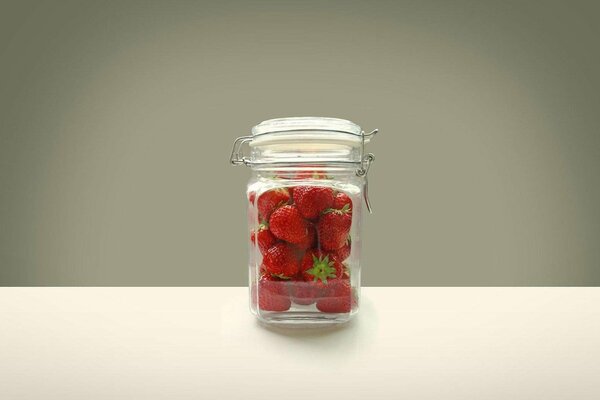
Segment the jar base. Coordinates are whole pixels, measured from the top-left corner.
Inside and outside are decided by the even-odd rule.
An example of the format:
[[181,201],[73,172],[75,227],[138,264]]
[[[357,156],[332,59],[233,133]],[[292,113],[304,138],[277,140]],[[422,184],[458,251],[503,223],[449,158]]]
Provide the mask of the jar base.
[[350,321],[353,317],[355,313],[332,313],[312,312],[309,311],[305,312],[262,312],[255,315],[261,323],[268,325],[286,326],[295,327],[318,327],[326,325],[333,325],[342,324]]

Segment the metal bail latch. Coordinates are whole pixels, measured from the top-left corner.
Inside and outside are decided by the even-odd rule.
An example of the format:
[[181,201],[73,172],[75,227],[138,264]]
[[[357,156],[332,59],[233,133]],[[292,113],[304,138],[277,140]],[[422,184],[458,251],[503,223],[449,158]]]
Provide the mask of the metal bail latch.
[[230,163],[233,165],[249,165],[250,163],[247,157],[245,157],[242,150],[242,146],[246,143],[252,141],[253,137],[251,136],[243,136],[239,137],[234,141],[230,157]]
[[370,201],[368,195],[368,177],[367,175],[370,168],[371,163],[375,160],[375,156],[371,153],[364,154],[364,147],[365,137],[371,137],[378,133],[378,129],[375,129],[366,135],[364,131],[361,134],[361,166],[356,170],[356,175],[364,177],[364,197],[365,203],[369,212],[372,213],[372,209]]

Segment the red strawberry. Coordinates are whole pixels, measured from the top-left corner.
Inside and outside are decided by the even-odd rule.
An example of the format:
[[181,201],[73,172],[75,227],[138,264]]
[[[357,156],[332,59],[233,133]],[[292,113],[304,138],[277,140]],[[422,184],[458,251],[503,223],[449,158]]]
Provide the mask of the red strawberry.
[[313,247],[316,241],[316,231],[315,226],[311,223],[307,223],[308,227],[308,234],[305,239],[300,243],[296,244],[296,246],[302,253],[301,255],[305,254],[303,252],[308,249]]
[[312,304],[316,301],[320,294],[320,289],[318,285],[311,281],[304,281],[300,278],[297,278],[289,282],[290,286],[290,294],[294,303],[302,305],[308,305]]
[[314,219],[318,218],[321,212],[328,208],[332,207],[334,200],[333,190],[327,187],[311,186],[297,186],[294,190],[293,200],[304,218],[309,219]]
[[344,261],[350,256],[351,252],[351,239],[348,235],[347,239],[342,247],[332,252],[336,257],[339,261],[343,262]]
[[307,251],[301,262],[300,271],[304,280],[317,282],[319,281],[323,284],[328,284],[328,279],[330,280],[342,277],[344,270],[343,264],[334,256],[318,250]]
[[267,191],[260,196],[257,201],[257,207],[260,215],[264,220],[268,220],[271,214],[276,208],[281,206],[287,204],[290,199],[289,191],[285,188],[278,188],[276,189],[272,189]]
[[279,280],[276,278],[267,274],[265,274],[260,277],[258,284],[258,304],[260,309],[266,311],[285,311],[289,309],[291,305],[287,283],[286,281]]
[[316,308],[320,311],[326,313],[347,313],[351,311],[353,303],[353,296],[351,286],[349,280],[341,279],[331,281],[328,295],[317,300]]
[[[328,179],[324,172],[320,171],[301,171],[296,174],[292,177],[290,178],[297,180],[301,180],[314,179],[312,180]],[[293,197],[294,190],[295,190],[297,186],[293,186],[295,187],[289,187],[288,189],[291,197],[292,195]]]
[[259,226],[257,231],[251,230],[251,240],[254,245],[256,242],[256,238],[258,238],[258,244],[261,254],[265,254],[266,252],[277,240],[272,234],[269,229],[267,224],[261,223]]
[[276,243],[265,252],[263,262],[266,272],[281,278],[289,278],[297,274],[299,268],[299,264],[294,248],[290,245],[283,243]]
[[297,244],[306,243],[310,235],[308,222],[304,220],[295,205],[286,205],[277,209],[273,212],[269,221],[269,225],[272,233],[278,238],[287,242]]
[[321,248],[325,250],[337,250],[343,247],[349,234],[352,222],[352,215],[349,207],[346,203],[341,209],[328,209],[324,211],[317,225],[318,240]]
[[341,209],[347,204],[348,204],[350,214],[352,211],[352,201],[348,195],[342,192],[338,192],[334,199],[333,203],[332,208],[337,209]]
[[251,204],[253,204],[255,200],[256,194],[257,193],[253,191],[249,191],[251,192],[248,192],[248,199]]

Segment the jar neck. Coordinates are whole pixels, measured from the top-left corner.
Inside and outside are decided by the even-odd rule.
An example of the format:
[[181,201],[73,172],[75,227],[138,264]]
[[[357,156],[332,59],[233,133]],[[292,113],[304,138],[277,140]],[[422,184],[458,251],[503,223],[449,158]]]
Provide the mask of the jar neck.
[[255,138],[250,145],[250,161],[253,165],[274,164],[308,164],[341,165],[350,164],[361,161],[362,149],[359,142],[327,140],[322,138],[305,138],[281,134],[271,134],[261,138]]
[[320,179],[324,177],[357,177],[356,172],[360,165],[359,163],[337,163],[331,162],[329,163],[310,164],[304,163],[284,163],[256,164],[252,166],[253,172],[260,176],[267,177],[274,177],[290,179],[300,176],[307,178],[311,178]]

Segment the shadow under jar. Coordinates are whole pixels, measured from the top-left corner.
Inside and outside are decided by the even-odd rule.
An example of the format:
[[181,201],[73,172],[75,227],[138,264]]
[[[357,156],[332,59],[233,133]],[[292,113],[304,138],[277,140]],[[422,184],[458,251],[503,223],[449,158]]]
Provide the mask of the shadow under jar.
[[365,153],[365,146],[377,131],[366,133],[357,125],[344,119],[313,117],[296,117],[267,120],[253,127],[251,136],[240,137],[234,143],[230,159],[232,164],[250,166],[252,173],[247,189],[248,200],[250,309],[261,322],[269,324],[321,325],[348,322],[359,308],[363,199],[370,212],[367,191],[367,173],[374,155]]

